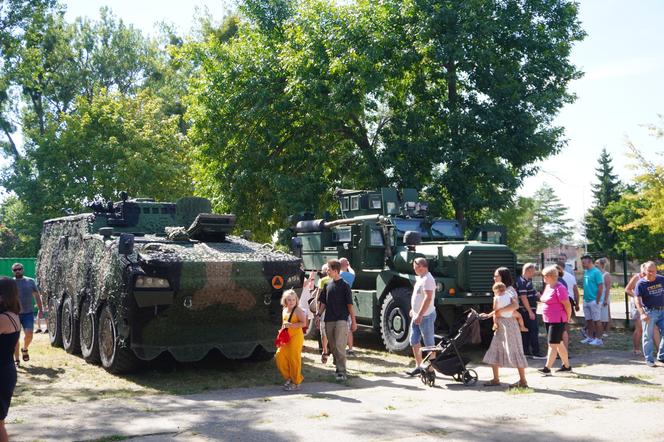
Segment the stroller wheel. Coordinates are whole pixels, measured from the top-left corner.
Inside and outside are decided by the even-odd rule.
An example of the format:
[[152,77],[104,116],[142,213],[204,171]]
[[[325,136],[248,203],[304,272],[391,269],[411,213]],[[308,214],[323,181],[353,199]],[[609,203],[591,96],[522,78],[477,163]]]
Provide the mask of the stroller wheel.
[[426,385],[430,386],[428,387],[432,387],[435,385],[436,375],[435,371],[434,370],[430,370],[425,373],[426,381]]
[[472,385],[476,383],[478,379],[478,375],[475,371],[471,369],[469,370],[464,371],[462,376],[464,385],[468,386]]

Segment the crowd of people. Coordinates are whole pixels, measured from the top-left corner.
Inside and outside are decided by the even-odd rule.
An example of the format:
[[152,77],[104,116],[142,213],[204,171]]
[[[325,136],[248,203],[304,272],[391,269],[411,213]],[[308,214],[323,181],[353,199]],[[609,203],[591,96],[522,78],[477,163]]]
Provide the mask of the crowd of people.
[[[545,376],[551,376],[558,357],[562,364],[554,371],[561,373],[573,371],[569,359],[569,324],[575,313],[583,309],[585,320],[582,344],[601,346],[609,331],[611,275],[606,271],[607,259],[594,260],[589,254],[580,258],[584,270],[583,281],[583,298],[581,300],[576,278],[567,262],[567,256],[561,252],[555,263],[542,269],[543,286],[541,292],[535,289],[533,279],[537,272],[536,263],[526,263],[516,280],[508,268],[500,267],[494,271],[494,298],[492,312],[480,315],[482,319],[492,319],[494,333],[490,346],[482,361],[492,367],[493,378],[483,384],[487,387],[500,385],[500,368],[517,368],[520,379],[510,387],[524,387],[528,385],[525,374],[529,359],[545,361],[538,371]],[[352,350],[352,333],[357,327],[353,307],[351,287],[355,276],[347,260],[330,260],[324,265],[317,286],[314,271],[305,282],[299,306],[295,292],[286,292],[282,301],[284,324],[297,338],[277,352],[277,365],[286,382],[284,389],[290,391],[299,389],[302,378],[301,372],[302,330],[308,324],[301,318],[306,318],[310,311],[315,312],[316,324],[321,333],[321,362],[326,363],[329,351],[333,356],[337,380],[346,380],[346,357]],[[664,341],[661,334],[664,328],[664,276],[658,275],[655,262],[646,262],[641,267],[641,272],[633,277],[624,292],[631,296],[631,316],[635,325],[633,337],[634,352],[643,353],[647,366],[656,366],[655,357],[664,364]],[[435,297],[436,285],[425,258],[416,258],[412,264],[416,277],[411,299],[409,340],[415,360],[415,368],[407,373],[414,377],[424,371],[422,347],[434,347],[434,325],[436,321]],[[542,315],[547,337],[547,354],[540,353],[537,304],[542,303]],[[656,353],[652,342],[660,342]],[[295,310],[297,321],[289,320]],[[434,360],[435,354],[426,359]]]

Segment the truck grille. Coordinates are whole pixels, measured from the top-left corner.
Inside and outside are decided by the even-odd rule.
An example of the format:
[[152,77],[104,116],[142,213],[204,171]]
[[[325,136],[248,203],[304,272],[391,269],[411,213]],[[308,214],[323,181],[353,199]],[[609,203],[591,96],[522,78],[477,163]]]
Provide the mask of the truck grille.
[[481,249],[477,250],[469,250],[467,253],[467,265],[464,270],[466,283],[463,288],[468,292],[479,294],[491,293],[493,284],[493,275],[495,270],[499,267],[504,266],[510,269],[514,278],[516,278],[515,268],[516,264],[515,255],[508,249],[498,249],[494,250]]

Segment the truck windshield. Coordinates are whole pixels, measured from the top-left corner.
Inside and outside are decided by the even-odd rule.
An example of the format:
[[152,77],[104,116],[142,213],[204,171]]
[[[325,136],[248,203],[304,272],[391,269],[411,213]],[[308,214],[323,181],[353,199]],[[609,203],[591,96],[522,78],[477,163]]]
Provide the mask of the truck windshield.
[[463,240],[463,233],[458,223],[454,221],[448,220],[434,222],[431,228],[433,233],[435,237],[444,237],[448,239],[456,239]]
[[463,240],[463,233],[457,222],[452,220],[436,220],[431,226],[431,232],[425,227],[420,219],[402,219],[396,218],[394,221],[399,238],[403,238],[404,233],[407,231],[415,231],[420,232],[422,239],[426,239]]

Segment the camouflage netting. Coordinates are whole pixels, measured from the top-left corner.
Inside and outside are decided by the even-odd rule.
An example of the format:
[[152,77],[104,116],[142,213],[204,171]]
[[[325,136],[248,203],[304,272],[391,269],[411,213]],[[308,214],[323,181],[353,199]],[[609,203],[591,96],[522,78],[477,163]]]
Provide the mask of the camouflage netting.
[[[118,236],[106,237],[91,231],[95,221],[95,214],[86,214],[46,221],[44,225],[37,274],[38,283],[57,309],[64,296],[71,296],[79,306],[83,296],[89,296],[92,310],[98,312],[101,304],[107,301],[115,310],[120,334],[129,339],[131,347],[140,359],[152,359],[164,351],[170,351],[176,359],[185,361],[202,359],[211,349],[217,348],[228,358],[246,358],[259,346],[274,352],[273,340],[280,323],[280,308],[278,304],[283,287],[273,288],[272,281],[276,276],[285,284],[290,280],[292,286],[299,269],[300,259],[230,235],[225,243],[208,243],[186,240],[180,228],[168,229],[170,237],[146,234],[135,236],[134,253],[128,256],[118,255]],[[160,300],[149,307],[138,308],[136,299],[141,296],[150,297],[155,291],[133,289],[133,278],[137,274],[169,279],[170,289],[159,292]]]

